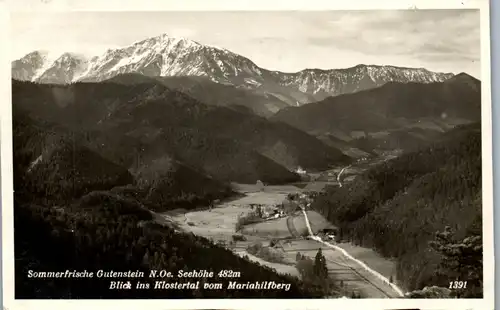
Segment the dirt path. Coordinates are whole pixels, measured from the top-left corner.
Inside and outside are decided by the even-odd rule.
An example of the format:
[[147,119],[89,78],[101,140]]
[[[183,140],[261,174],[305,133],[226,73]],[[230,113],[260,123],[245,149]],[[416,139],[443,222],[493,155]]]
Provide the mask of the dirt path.
[[341,177],[342,173],[346,170],[344,169],[347,169],[353,165],[348,165],[350,166],[347,166],[343,168],[342,169],[339,173],[337,177],[337,182],[338,180],[339,187],[342,187]]
[[[399,297],[391,288],[359,266],[360,265],[346,257],[342,252],[331,247],[326,244],[315,239],[298,239],[290,242],[290,244],[285,250],[290,260],[294,259],[298,252],[313,259],[320,248],[326,260],[328,270],[331,276],[338,284],[342,281],[344,287],[349,290],[355,291],[365,298],[394,298]],[[307,226],[306,230],[313,236],[311,227],[308,221],[304,210],[304,215],[295,217],[294,218],[304,223],[303,225]],[[289,219],[294,217],[289,217],[287,220],[290,232],[298,231],[295,226],[294,221]]]

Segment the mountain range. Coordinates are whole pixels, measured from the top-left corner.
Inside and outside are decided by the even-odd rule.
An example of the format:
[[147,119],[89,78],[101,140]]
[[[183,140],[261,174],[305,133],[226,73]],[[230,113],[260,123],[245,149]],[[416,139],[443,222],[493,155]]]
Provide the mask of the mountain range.
[[[50,58],[48,53],[35,51],[12,63],[12,76],[15,80],[28,81],[45,84],[108,83],[110,92],[120,84],[135,89],[128,94],[138,99],[142,90],[165,92],[167,89],[185,94],[195,100],[214,107],[224,107],[243,114],[252,114],[289,125],[318,138],[324,144],[354,157],[365,157],[376,152],[395,149],[409,149],[433,139],[437,135],[459,124],[480,120],[480,81],[464,73],[457,75],[431,72],[425,69],[406,68],[389,66],[359,65],[351,68],[326,70],[307,69],[294,73],[287,73],[263,69],[247,58],[224,49],[213,47],[189,40],[160,35],[137,42],[127,47],[107,50],[103,55],[86,58],[77,54],[65,53],[55,58]],[[56,93],[71,93],[54,87]],[[83,114],[98,113],[93,108]]]
[[407,149],[434,138],[438,134],[445,132],[457,125],[481,121],[481,82],[468,74],[461,73],[443,82],[423,83],[403,83],[389,82],[380,87],[355,93],[326,98],[321,101],[297,107],[285,107],[272,116],[271,120],[283,122],[330,142],[331,138],[350,141],[350,145],[369,152],[375,149]]
[[47,83],[67,84],[79,81],[86,82],[97,82],[106,80],[121,74],[133,73],[151,77],[170,77],[189,76],[204,77],[213,82],[225,85],[229,85],[242,89],[249,89],[261,95],[272,98],[276,101],[281,101],[291,106],[295,106],[324,99],[328,97],[351,93],[377,87],[389,82],[406,83],[410,82],[427,83],[445,81],[454,75],[450,73],[435,73],[422,68],[405,68],[392,66],[358,65],[353,68],[324,70],[318,69],[307,69],[293,73],[267,70],[258,66],[249,59],[224,49],[201,44],[191,40],[161,35],[140,41],[123,48],[109,49],[101,55],[86,57],[68,52],[53,58],[48,52],[34,51],[19,59],[12,62],[12,78],[19,80]]

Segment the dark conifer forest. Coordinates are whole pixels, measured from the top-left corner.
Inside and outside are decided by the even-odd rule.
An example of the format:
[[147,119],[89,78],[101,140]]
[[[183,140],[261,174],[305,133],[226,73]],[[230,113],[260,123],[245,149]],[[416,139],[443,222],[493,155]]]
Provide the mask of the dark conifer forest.
[[[478,123],[460,126],[444,135],[437,141],[416,151],[407,153],[373,168],[342,188],[331,187],[313,203],[313,207],[324,215],[340,229],[340,238],[361,245],[374,248],[384,256],[397,259],[398,265],[397,281],[410,291],[433,286],[449,287],[449,282],[454,280],[468,281],[469,288],[463,292],[455,292],[462,297],[482,297],[482,246],[481,127]],[[446,240],[442,235],[446,229]]]

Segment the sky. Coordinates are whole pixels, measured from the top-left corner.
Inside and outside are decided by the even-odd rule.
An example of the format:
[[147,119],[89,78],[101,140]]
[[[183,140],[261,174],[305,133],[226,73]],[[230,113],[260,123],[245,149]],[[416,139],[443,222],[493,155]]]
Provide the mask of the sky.
[[12,43],[11,59],[17,59],[34,50],[44,50],[55,53],[72,52],[95,56],[110,48],[123,47],[152,36],[164,34],[174,37],[182,37],[202,43],[225,48],[250,59],[263,68],[288,72],[294,72],[309,68],[329,69],[350,67],[360,64],[393,65],[397,66],[426,68],[432,71],[457,73],[465,72],[480,79],[480,10],[396,10],[372,11],[297,11],[171,12],[17,12],[11,15]]

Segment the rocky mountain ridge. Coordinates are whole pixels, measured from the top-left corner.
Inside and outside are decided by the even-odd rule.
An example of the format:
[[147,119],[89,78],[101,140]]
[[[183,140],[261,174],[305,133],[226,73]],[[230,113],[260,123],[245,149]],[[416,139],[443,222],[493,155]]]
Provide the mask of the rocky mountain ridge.
[[361,64],[351,68],[326,70],[316,69],[307,69],[293,73],[267,70],[258,66],[249,59],[225,49],[214,47],[183,38],[174,38],[165,34],[140,41],[123,48],[109,49],[101,55],[87,58],[66,52],[58,57],[49,57],[48,53],[36,51],[12,62],[12,75],[14,79],[44,83],[66,84],[76,82],[97,82],[109,79],[121,74],[138,73],[147,76],[196,76],[205,77],[214,82],[252,90],[265,95],[273,95],[290,105],[294,106],[319,100],[329,97],[378,87],[388,82],[406,83],[411,82],[426,83],[441,82],[455,76],[451,73],[437,73],[421,68],[406,68],[391,66],[365,65]]

